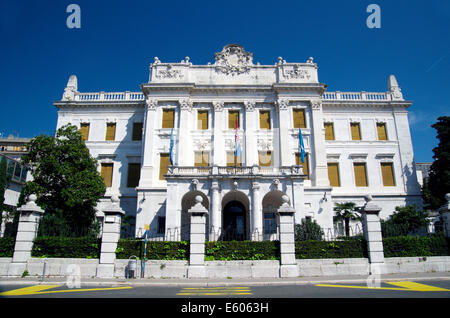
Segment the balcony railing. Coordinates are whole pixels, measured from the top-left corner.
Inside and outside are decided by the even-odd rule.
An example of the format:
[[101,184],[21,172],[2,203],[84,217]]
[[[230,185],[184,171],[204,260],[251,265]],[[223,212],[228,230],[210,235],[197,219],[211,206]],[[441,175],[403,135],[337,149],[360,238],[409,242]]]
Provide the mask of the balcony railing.
[[169,166],[167,176],[206,176],[210,175],[225,176],[230,176],[237,175],[235,176],[256,175],[303,175],[302,166],[271,167],[267,167],[253,166],[250,167],[246,166],[226,166],[228,167],[214,166],[196,167],[194,166]]
[[341,92],[335,91],[337,92],[326,92],[323,96],[323,100],[333,100],[354,101],[387,101],[391,100],[391,94],[388,92]]
[[144,101],[144,94],[140,92],[96,92],[92,93],[75,93],[75,101]]

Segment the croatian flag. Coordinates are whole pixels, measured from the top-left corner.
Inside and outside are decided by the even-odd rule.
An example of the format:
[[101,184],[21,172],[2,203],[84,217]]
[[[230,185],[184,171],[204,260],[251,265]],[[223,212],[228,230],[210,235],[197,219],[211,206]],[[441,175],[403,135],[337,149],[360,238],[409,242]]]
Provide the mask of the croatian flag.
[[305,150],[304,146],[302,133],[300,127],[299,129],[299,144],[300,150],[301,162],[304,163],[305,161]]
[[236,126],[235,143],[235,156],[236,158],[240,156],[241,154],[241,146],[239,137],[238,132],[238,120],[236,120]]
[[170,144],[170,148],[169,152],[170,162],[173,167],[173,148],[174,144],[173,135],[173,129],[172,127],[171,133]]

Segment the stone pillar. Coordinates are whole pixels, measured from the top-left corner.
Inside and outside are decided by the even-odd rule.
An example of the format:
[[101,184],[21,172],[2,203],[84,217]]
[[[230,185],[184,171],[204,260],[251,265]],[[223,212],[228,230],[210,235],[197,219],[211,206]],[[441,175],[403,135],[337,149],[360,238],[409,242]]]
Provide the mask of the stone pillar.
[[[243,151],[245,151],[245,166],[252,166],[258,163],[257,140],[256,136],[257,124],[256,120],[257,113],[255,110],[256,102],[252,101],[244,101],[245,111],[245,126],[241,124],[240,128],[245,127],[244,139],[240,142],[245,141]],[[244,163],[244,158],[242,158],[242,159]]]
[[289,206],[289,197],[286,195],[282,195],[282,203],[281,207],[277,211],[278,220],[279,226],[279,235],[281,259],[280,262],[280,277],[298,277],[298,269],[295,257],[294,225],[294,221],[295,209]]
[[120,237],[120,232],[121,218],[124,212],[119,206],[117,196],[113,195],[111,198],[111,203],[105,208],[103,210],[105,216],[104,221],[102,236],[100,259],[100,263],[98,267],[96,276],[100,278],[110,278],[114,277],[114,265],[116,256],[115,252],[117,248],[117,244]]
[[384,255],[382,238],[381,225],[379,215],[381,208],[372,202],[372,197],[369,195],[365,197],[366,203],[362,209],[361,209],[363,229],[364,233],[364,237],[367,242],[367,247],[369,260],[371,267],[371,274],[374,266],[378,266],[384,263]]
[[292,155],[290,151],[289,143],[287,141],[291,139],[289,132],[290,125],[287,123],[291,122],[289,110],[290,110],[289,105],[289,99],[279,99],[277,102],[279,126],[279,138],[278,140],[279,144],[280,162],[280,166],[290,166],[294,162]]
[[221,232],[222,217],[221,212],[219,193],[219,185],[217,179],[213,179],[211,187],[211,205],[212,209],[210,217],[211,229],[209,239],[210,237],[210,241],[215,241],[219,239]]
[[[179,109],[180,119],[178,139],[177,148],[177,152],[174,164],[176,164],[179,166],[193,166],[193,156],[191,140],[189,131],[190,132],[192,128],[192,107],[193,105],[190,99],[182,99],[178,101],[180,106]],[[176,122],[174,125],[176,126]]]
[[142,147],[142,160],[141,158],[142,165],[139,184],[139,187],[148,187],[153,185],[154,175],[157,173],[153,170],[157,170],[158,164],[154,156],[155,142],[156,119],[158,100],[148,97],[147,96],[146,102],[145,123],[143,128],[145,133],[143,134]]
[[212,161],[213,165],[222,166],[226,165],[226,156],[223,150],[225,147],[223,134],[224,126],[223,110],[224,104],[222,100],[213,102],[214,113],[213,132],[214,136],[213,140],[212,157]]
[[199,195],[195,197],[196,204],[192,208],[188,210],[191,219],[190,232],[190,256],[188,272],[188,278],[199,278],[206,277],[206,270],[204,264],[205,237],[206,229],[206,217],[208,213],[207,209],[202,205],[203,198]]
[[322,102],[319,100],[312,100],[311,102],[312,124],[311,122],[312,130],[312,140],[314,145],[314,149],[310,146],[313,153],[312,160],[311,165],[313,168],[312,181],[314,181],[313,185],[318,186],[325,186],[329,187],[328,169],[327,164],[324,133],[323,122]]
[[441,218],[443,225],[443,229],[445,237],[450,238],[450,193],[448,193],[445,196],[446,201],[447,199],[447,203],[442,206],[439,210],[441,213]]
[[262,240],[263,236],[263,225],[262,214],[260,194],[260,184],[256,181],[252,183],[252,190],[251,207],[252,227],[251,236],[251,240],[258,241]]
[[31,257],[31,253],[34,239],[36,238],[40,219],[44,212],[35,202],[37,198],[33,193],[28,198],[27,203],[18,209],[20,213],[18,228],[12,262],[9,267],[8,276],[21,276],[27,267],[27,262]]

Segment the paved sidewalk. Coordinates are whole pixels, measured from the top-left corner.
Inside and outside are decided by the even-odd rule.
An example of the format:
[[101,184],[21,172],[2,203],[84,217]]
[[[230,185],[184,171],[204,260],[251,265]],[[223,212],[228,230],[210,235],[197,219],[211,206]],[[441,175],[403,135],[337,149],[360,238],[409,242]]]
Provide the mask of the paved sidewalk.
[[[137,286],[141,285],[170,286],[237,286],[241,285],[252,286],[285,285],[298,285],[328,283],[335,283],[366,282],[369,276],[322,276],[320,277],[275,278],[244,278],[222,279],[173,279],[169,278],[165,279],[146,278],[140,279],[119,279],[81,278],[81,285],[115,286],[128,285]],[[418,273],[390,274],[380,275],[381,281],[412,280],[450,280],[450,272],[437,272],[435,273]],[[26,277],[24,278],[0,277],[0,285],[16,285],[39,284],[66,284],[66,278],[62,277],[53,277],[42,279],[42,277]]]

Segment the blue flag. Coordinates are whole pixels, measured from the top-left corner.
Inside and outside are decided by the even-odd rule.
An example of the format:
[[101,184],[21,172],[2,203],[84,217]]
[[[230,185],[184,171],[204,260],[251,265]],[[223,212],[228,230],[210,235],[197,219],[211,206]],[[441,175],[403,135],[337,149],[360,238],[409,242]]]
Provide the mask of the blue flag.
[[305,150],[304,146],[302,133],[300,127],[299,129],[299,144],[300,150],[301,162],[304,163],[305,161]]
[[240,157],[241,153],[241,146],[239,137],[238,132],[238,123],[236,119],[236,125],[235,142],[235,158]]
[[173,167],[173,148],[174,144],[173,135],[173,129],[172,127],[170,142],[170,148],[169,152],[170,162]]

